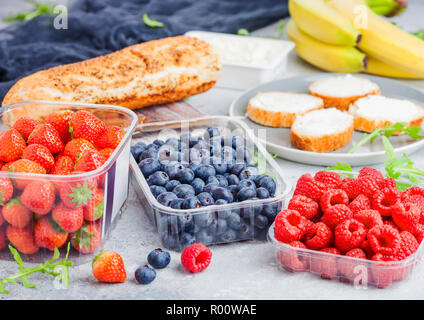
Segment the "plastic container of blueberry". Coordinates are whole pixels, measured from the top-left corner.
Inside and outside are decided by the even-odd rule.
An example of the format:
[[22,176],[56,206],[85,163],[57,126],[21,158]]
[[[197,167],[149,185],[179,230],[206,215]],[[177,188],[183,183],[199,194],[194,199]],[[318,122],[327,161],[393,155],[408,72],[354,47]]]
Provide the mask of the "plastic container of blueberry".
[[[362,259],[319,251],[294,247],[277,240],[274,235],[274,222],[268,231],[268,241],[272,244],[277,264],[282,270],[290,272],[308,272],[327,280],[334,280],[346,283],[363,288],[369,286],[380,288],[385,288],[393,283],[408,279],[411,276],[415,266],[422,260],[424,249],[424,241],[421,242],[416,252],[412,254],[405,259],[398,261],[374,261],[366,259]],[[351,177],[356,178],[358,173],[348,172]],[[421,183],[418,187],[424,187]]]
[[[142,154],[132,153],[140,159],[132,158],[130,163],[133,175],[132,183],[140,199],[144,211],[156,226],[163,246],[171,250],[180,251],[192,243],[199,242],[208,245],[254,239],[266,240],[267,231],[286,201],[291,189],[279,166],[245,124],[225,116],[199,118],[185,121],[176,121],[142,125],[142,131],[133,136],[133,150],[143,142],[144,150]],[[154,162],[158,168],[144,167],[154,153],[145,148],[153,143],[162,145],[156,150],[158,162]],[[171,144],[176,148],[167,148]]]

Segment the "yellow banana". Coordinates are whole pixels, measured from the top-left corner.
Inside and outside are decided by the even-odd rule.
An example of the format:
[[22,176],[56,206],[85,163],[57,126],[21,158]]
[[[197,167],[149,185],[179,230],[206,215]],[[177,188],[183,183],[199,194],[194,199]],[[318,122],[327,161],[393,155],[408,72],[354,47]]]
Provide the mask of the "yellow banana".
[[372,57],[368,57],[368,64],[365,72],[371,74],[388,77],[398,78],[411,79],[423,79],[424,75],[420,75],[407,72],[385,63],[377,59]]
[[311,37],[299,30],[294,20],[292,18],[287,24],[286,28],[289,39],[295,42],[296,44],[295,50],[299,56],[313,65],[324,70],[332,72],[351,73],[364,71],[365,69],[367,59],[366,55],[353,47],[349,46],[338,46],[326,44]]
[[335,45],[354,46],[359,43],[361,36],[360,32],[354,28],[351,22],[341,14],[326,4],[324,0],[289,0],[289,8],[290,16],[295,20],[296,24],[301,31],[315,38],[327,43]]
[[327,3],[342,14],[351,21],[356,28],[362,33],[362,39],[358,47],[363,51],[381,61],[407,72],[419,75],[424,75],[424,41],[400,29],[377,15],[369,9],[364,0],[327,0]]

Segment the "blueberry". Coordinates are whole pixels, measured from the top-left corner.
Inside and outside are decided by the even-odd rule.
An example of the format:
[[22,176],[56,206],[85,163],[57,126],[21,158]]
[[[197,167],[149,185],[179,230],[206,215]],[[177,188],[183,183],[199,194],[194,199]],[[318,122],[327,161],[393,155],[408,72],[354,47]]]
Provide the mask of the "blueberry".
[[218,158],[215,157],[211,158],[212,163],[211,163],[214,168],[215,168],[216,174],[222,175],[223,174],[226,172],[228,167],[226,163],[225,163],[220,159],[216,159]]
[[[221,208],[216,212],[218,219],[226,219],[229,215],[231,211],[231,210]],[[228,203],[228,202],[222,199],[218,199],[215,203],[215,205],[223,205]]]
[[[241,216],[245,219],[251,219],[255,217],[261,213],[263,208],[263,206],[261,202],[257,202],[257,203],[252,204],[248,207],[243,208],[241,212]],[[253,198],[250,200],[257,200],[257,198]]]
[[169,177],[165,172],[161,171],[156,171],[148,177],[147,181],[149,185],[152,185],[165,186],[169,180]]
[[202,164],[210,164],[211,162],[210,157],[210,153],[209,149],[199,149],[201,160]]
[[166,267],[170,262],[171,258],[170,253],[159,248],[150,252],[147,258],[148,263],[154,268],[157,269],[161,269]]
[[245,147],[243,147],[237,149],[236,154],[237,154],[236,159],[239,161],[243,160],[247,162],[245,163],[250,163],[252,160],[252,155],[250,151],[250,150]]
[[176,187],[176,186],[181,184],[180,181],[176,180],[169,180],[165,185],[166,190],[170,192],[171,191]]
[[238,176],[239,176],[242,171],[246,168],[246,165],[243,163],[236,163],[235,165],[231,167],[230,173],[234,174]]
[[197,196],[199,200],[202,205],[202,206],[206,206],[213,205],[215,202],[211,194],[207,192],[203,192],[197,195]]
[[153,142],[153,144],[154,144],[160,147],[166,143],[164,141],[159,139],[155,139]]
[[225,188],[228,187],[228,180],[222,175],[216,175],[216,178],[219,183],[220,186]]
[[225,200],[223,199],[219,199],[217,200],[216,200],[215,204],[218,205],[222,205],[227,204],[229,203]]
[[203,192],[205,186],[205,182],[201,179],[200,178],[196,178],[191,182],[191,186],[192,186],[194,190],[196,195],[202,192]]
[[161,193],[157,198],[158,202],[165,206],[168,206],[170,202],[171,201],[178,198],[175,193],[171,192],[163,192],[165,193]]
[[185,232],[190,233],[194,231],[194,219],[192,214],[186,213],[185,214],[179,215],[177,217],[180,230],[184,230]]
[[173,250],[178,250],[179,248],[179,239],[178,235],[174,234],[164,234],[162,238],[162,242],[166,248]]
[[241,189],[240,189],[237,194],[237,200],[239,201],[243,201],[256,197],[256,190],[253,188],[249,187],[245,187]]
[[228,175],[227,180],[229,185],[238,185],[240,181],[237,175],[233,174],[229,174],[231,175]]
[[180,242],[180,248],[181,250],[195,243],[196,242],[194,237],[188,233],[184,233],[181,235]]
[[244,146],[244,139],[242,137],[238,136],[234,136],[233,138],[232,136],[232,148],[236,150],[239,148]]
[[191,148],[190,150],[189,148],[189,162],[199,164],[202,162],[202,158],[201,154],[199,150],[195,148]]
[[[256,190],[256,185],[254,181],[249,179],[243,179],[245,180],[241,180],[238,185],[238,190],[240,190],[246,187],[248,187]],[[255,195],[256,197],[256,194]]]
[[254,237],[254,230],[249,223],[242,222],[241,227],[240,225],[238,236],[240,240],[243,239],[253,239]]
[[235,231],[231,229],[227,229],[224,233],[219,236],[219,240],[222,242],[226,242],[224,243],[235,241],[237,239],[237,235],[236,231]]
[[204,135],[205,140],[207,140],[213,137],[221,135],[220,134],[220,130],[216,127],[209,127],[206,131]]
[[258,186],[261,187],[262,187],[268,190],[270,196],[275,196],[276,186],[275,180],[268,176],[264,176],[258,180]]
[[232,229],[237,230],[239,230],[242,222],[240,216],[240,215],[233,211],[231,211],[228,216],[227,219],[228,226]]
[[166,192],[167,191],[164,187],[155,185],[152,185],[151,184],[150,189],[155,198],[161,194]]
[[217,236],[221,235],[223,233],[227,230],[228,226],[228,224],[226,220],[222,218],[217,218],[219,219],[215,219],[211,225],[207,228],[207,230],[209,234],[213,234]]
[[236,199],[237,198],[238,186],[239,185],[230,185],[227,189],[230,191],[233,197],[233,199]]
[[260,229],[265,229],[269,224],[268,218],[266,216],[262,215],[259,215],[255,217],[254,222],[255,226]]
[[225,146],[222,148],[222,152],[221,156],[225,164],[232,163],[233,163],[236,158],[236,154],[235,150],[231,147],[227,146]]
[[170,161],[178,161],[179,159],[179,152],[174,149],[175,148],[169,145],[163,145],[159,148],[158,153],[158,160],[162,162],[163,161],[165,160]]
[[263,205],[263,209],[262,214],[267,217],[270,222],[274,221],[274,220],[277,215],[279,211],[279,207],[280,203],[276,202],[272,202],[274,203],[268,203]]
[[209,226],[213,223],[215,219],[215,215],[211,212],[202,212],[204,213],[199,213],[194,215],[194,220],[196,225],[200,228],[205,228]]
[[194,173],[195,169],[201,164],[194,163],[190,163],[188,168],[192,170]]
[[239,177],[241,180],[246,179],[255,178],[259,173],[259,172],[257,168],[258,167],[248,166],[240,172]]
[[203,164],[196,168],[195,173],[196,176],[204,180],[204,181],[210,176],[214,176],[216,175],[216,171],[214,167],[210,165],[206,164]]
[[227,201],[228,203],[232,203],[234,199],[232,194],[228,189],[221,187],[217,187],[212,190],[212,195],[214,199],[214,200],[223,199]]
[[175,150],[179,150],[180,146],[180,142],[179,139],[175,138],[168,138],[165,143],[167,145],[168,145],[172,146]]
[[176,199],[174,199],[170,201],[168,205],[170,205],[168,206],[174,209],[181,209],[183,201],[184,201],[184,199],[178,198]]
[[141,161],[145,159],[150,158],[158,159],[158,154],[157,150],[153,149],[147,149],[141,153],[138,160]]
[[208,150],[209,148],[209,144],[204,140],[200,138],[199,138],[198,142],[192,147],[195,148],[199,150],[203,150],[201,149]]
[[185,169],[185,168],[182,164],[175,161],[172,161],[165,166],[165,171],[168,175],[170,179],[174,180],[176,178],[176,174],[180,171]]
[[156,271],[147,265],[146,265],[136,269],[135,274],[135,279],[141,284],[148,284],[152,282],[156,277]]
[[227,135],[222,137],[221,138],[221,142],[222,146],[227,146],[231,147],[232,145],[232,138],[234,137]]
[[[166,215],[161,218],[157,220],[157,224],[160,235],[164,236],[165,235],[171,235],[176,237],[181,231],[177,216],[171,215]],[[167,239],[170,240],[172,239]]]
[[184,168],[176,173],[175,178],[175,179],[179,180],[182,184],[189,184],[194,180],[195,176],[194,172],[190,169],[188,168]]
[[201,207],[201,204],[199,200],[196,196],[192,196],[184,199],[184,201],[182,205],[182,209],[193,209]]
[[259,199],[265,199],[270,197],[269,191],[266,189],[262,187],[260,187],[256,189],[256,194]]
[[216,176],[209,176],[206,182],[208,184],[212,184],[210,183],[217,184],[219,185],[219,181]]
[[209,144],[211,149],[214,148],[221,150],[222,146],[221,137],[219,136],[214,136],[209,139]]
[[140,154],[146,150],[146,145],[142,142],[138,142],[130,148],[131,153],[136,160],[138,160],[140,155]]
[[151,143],[152,144],[147,145],[146,150],[158,150],[159,148],[159,146],[155,144]]
[[147,159],[142,160],[138,165],[144,176],[145,177],[147,178],[149,176],[153,173],[159,170],[161,166],[159,161],[155,159],[151,158],[147,158]]
[[212,195],[213,190],[219,187],[219,184],[215,183],[208,183],[210,184],[206,184],[203,190],[205,192],[211,193]]
[[213,243],[214,241],[214,234],[210,234],[207,230],[203,229],[204,230],[200,230],[195,236],[196,242],[199,242],[205,245],[208,245]]
[[176,196],[178,198],[183,198],[183,199],[194,196],[195,195],[195,191],[193,187],[191,185],[187,184],[179,184],[181,185],[177,185],[172,191]]

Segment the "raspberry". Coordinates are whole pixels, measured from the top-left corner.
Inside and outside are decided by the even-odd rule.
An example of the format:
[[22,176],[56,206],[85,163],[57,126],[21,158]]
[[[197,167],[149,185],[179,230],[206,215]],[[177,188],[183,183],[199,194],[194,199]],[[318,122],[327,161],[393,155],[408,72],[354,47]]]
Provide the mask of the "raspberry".
[[421,214],[419,208],[415,204],[411,203],[404,203],[398,202],[393,206],[392,211],[392,218],[394,222],[401,230],[406,231],[413,233],[417,232],[417,227],[419,223]]
[[367,237],[370,246],[375,253],[380,253],[384,255],[391,256],[395,255],[396,251],[399,249],[400,243],[400,236],[399,232],[395,229],[388,225],[384,225],[382,226],[377,226],[369,230]]
[[406,258],[418,250],[419,244],[414,235],[407,231],[402,231],[400,234],[400,246],[397,255],[400,259],[398,260],[402,260]]
[[329,190],[324,192],[321,197],[320,204],[321,208],[324,212],[331,207],[335,205],[340,204],[348,205],[349,203],[349,198],[344,190],[340,189],[331,189]]
[[[356,268],[356,266],[361,265],[358,263],[354,263],[352,260],[348,259],[340,259],[339,262],[339,270],[342,275],[351,281],[354,281],[356,277],[360,274]],[[362,249],[358,248],[354,248],[346,252],[345,256],[353,258],[362,259],[367,259],[367,255],[366,254]]]
[[209,248],[208,248],[201,243],[196,243],[189,246],[184,249],[181,255],[181,262],[184,267],[191,272],[196,273],[202,271],[208,267],[211,261],[212,253]]
[[[370,266],[373,282],[376,286],[380,288],[384,288],[391,284],[395,280],[400,280],[406,277],[410,269],[409,267],[403,267],[405,268],[399,267],[387,267],[387,264],[372,264]],[[396,257],[379,253],[377,253],[370,259],[378,262],[384,262],[397,261]]]
[[310,227],[305,236],[305,240],[304,241],[308,248],[316,250],[329,246],[332,242],[333,238],[333,233],[329,227],[325,223],[319,222]]
[[389,218],[391,219],[383,220],[383,224],[385,225],[389,225],[390,226],[399,232],[401,231],[398,226],[394,223],[391,217]]
[[379,211],[382,216],[391,216],[393,207],[393,205],[400,201],[400,192],[396,190],[392,189],[386,188],[374,194],[373,198],[372,199],[372,208],[378,211]]
[[325,279],[331,279],[337,276],[337,257],[334,255],[339,255],[340,251],[336,248],[329,247],[327,248],[323,248],[318,251],[328,253],[332,255],[326,255],[321,257],[321,255],[312,255],[310,263],[310,270],[311,272],[320,274],[321,277]]
[[406,201],[409,197],[409,199],[412,197],[419,197],[424,198],[424,189],[419,187],[412,187],[402,192],[401,196],[401,200],[404,201]]
[[375,254],[372,250],[372,249],[369,244],[368,240],[366,240],[361,243],[360,247],[366,254],[369,259]]
[[319,208],[319,207],[318,203],[305,196],[299,195],[295,195],[290,201],[288,207],[288,209],[294,210],[298,211],[301,215],[308,219],[311,219],[318,214]]
[[346,205],[342,204],[337,204],[327,209],[321,219],[322,223],[323,222],[333,230],[341,223],[344,221],[353,217],[353,213],[352,212]]
[[371,203],[369,199],[365,195],[361,194],[357,196],[348,206],[354,214],[358,213],[359,211],[371,209]]
[[419,244],[421,243],[424,237],[424,225],[420,224],[417,227],[417,229],[415,233],[414,234],[414,235],[416,239]]
[[311,222],[300,214],[299,212],[294,210],[286,209],[279,213],[275,219],[275,238],[279,241],[286,243],[289,243],[293,241],[297,241],[301,239],[306,233],[311,225]]
[[317,202],[319,202],[320,199],[323,192],[327,190],[327,188],[325,184],[321,182],[317,181],[315,181],[313,177],[309,174],[303,174],[299,179],[297,182],[296,188],[294,192],[294,195],[302,195],[308,197],[313,200]]
[[355,199],[360,193],[358,189],[356,184],[356,180],[352,178],[346,178],[344,179],[343,179],[340,185],[340,188],[345,191],[349,198],[351,200]]
[[365,167],[360,170],[360,172],[358,178],[369,177],[370,177],[374,180],[375,180],[379,187],[382,187],[384,183],[384,176],[377,170],[373,168],[369,167]]
[[354,215],[354,219],[362,223],[365,227],[368,230],[372,229],[375,225],[383,226],[383,221],[378,211],[374,210],[363,210]]
[[380,189],[378,182],[373,176],[364,176],[366,177],[359,178],[355,180],[356,187],[359,193],[359,194],[363,194],[369,198],[369,199],[373,199],[374,194],[378,192]]
[[320,171],[315,174],[314,179],[317,181],[321,182],[329,189],[337,189],[339,186],[341,182],[341,178],[339,174],[335,172],[325,171]]
[[301,271],[306,270],[307,266],[307,260],[302,255],[298,255],[296,248],[307,249],[306,245],[300,241],[294,241],[289,243],[289,246],[294,247],[292,250],[292,248],[286,249],[288,248],[283,248],[277,253],[277,257],[281,264],[283,266],[293,271]]
[[365,239],[367,234],[367,231],[362,223],[353,219],[348,219],[343,222],[337,226],[334,233],[335,245],[342,253],[348,252],[350,250],[354,248],[358,248]]
[[392,178],[385,178],[383,184],[381,185],[381,189],[387,188],[392,189],[396,189],[397,191],[397,187],[396,180]]

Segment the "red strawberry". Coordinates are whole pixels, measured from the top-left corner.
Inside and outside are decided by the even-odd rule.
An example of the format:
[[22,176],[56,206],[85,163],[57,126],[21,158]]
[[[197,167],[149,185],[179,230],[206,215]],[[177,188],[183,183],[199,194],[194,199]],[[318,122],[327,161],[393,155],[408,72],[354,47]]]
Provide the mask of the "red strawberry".
[[40,247],[46,248],[52,251],[56,248],[60,248],[64,245],[68,238],[68,233],[62,229],[50,217],[46,216],[38,220],[35,225],[34,229],[35,237],[36,244]]
[[75,138],[83,138],[93,143],[94,143],[101,133],[102,135],[106,129],[105,123],[90,112],[83,110],[81,110],[74,113],[71,118],[70,123],[70,129],[71,135]]
[[[87,204],[89,200],[94,198],[95,193],[97,186],[97,179],[88,179],[83,181],[78,181],[64,182],[59,185],[59,194],[62,201],[65,205],[72,209],[75,209]],[[79,172],[73,172],[76,174]]]
[[11,181],[8,177],[0,177],[0,206],[2,206],[12,197],[13,193],[13,185]]
[[39,164],[47,170],[50,170],[53,166],[55,161],[53,156],[47,147],[44,146],[39,144],[32,144],[25,148],[25,149],[23,153],[23,158],[26,159],[31,160],[38,163]]
[[74,166],[74,162],[70,157],[66,156],[59,156],[61,157],[57,157],[57,159],[55,163],[51,169],[50,174],[57,175],[69,175],[73,170]]
[[101,242],[101,229],[98,223],[84,223],[82,227],[78,231],[71,233],[70,237],[71,243],[76,250],[82,253],[90,253],[96,251],[99,246]]
[[22,203],[20,197],[17,197],[12,199],[3,207],[2,211],[3,217],[9,224],[14,226],[18,228],[23,228],[27,226],[30,222],[32,218],[32,212],[26,208]]
[[12,128],[16,129],[21,135],[25,141],[27,141],[29,136],[35,128],[36,126],[40,124],[37,120],[30,118],[26,117],[22,117],[18,119],[17,119],[13,125]]
[[123,260],[121,256],[117,253],[113,251],[105,251],[98,254],[93,261],[92,266],[92,270],[94,277],[98,280],[102,282],[111,283],[120,283],[125,282],[127,276]]
[[20,158],[26,146],[25,140],[22,137],[18,131],[12,128],[12,129],[7,130],[0,132],[0,160],[5,162],[9,162],[14,161]]
[[115,149],[119,144],[125,135],[125,131],[120,127],[116,126],[108,126],[105,131],[105,132],[98,136],[99,137],[95,140],[95,144],[99,149],[110,148]]
[[96,150],[95,146],[90,142],[88,140],[84,139],[80,138],[82,139],[76,139],[72,140],[66,144],[63,155],[70,157],[74,162],[78,160],[78,159],[82,154],[85,150],[92,149]]
[[103,189],[97,188],[94,195],[94,198],[89,200],[87,204],[83,209],[84,213],[84,219],[87,221],[93,221],[97,220],[102,217],[104,208],[104,193]]
[[[46,171],[44,167],[43,167],[39,164],[31,160],[25,159],[20,159],[8,164],[7,169],[10,172],[20,172],[25,173],[42,174],[46,174]],[[15,187],[20,190],[24,189],[29,183],[33,181],[34,180],[28,179],[24,179],[20,178],[14,180]]]
[[19,228],[9,225],[6,230],[6,235],[8,239],[16,249],[22,253],[27,254],[33,254],[37,252],[39,248],[37,244],[35,243],[33,230],[31,227],[23,228]]
[[110,148],[104,148],[106,149],[102,149],[99,151],[102,156],[103,156],[105,160],[109,159],[109,158],[114,151],[114,149]]
[[45,120],[45,123],[50,124],[56,129],[63,143],[66,143],[71,140],[71,136],[69,132],[69,122],[71,119],[73,112],[74,111],[68,110],[61,110],[59,111],[53,112],[48,115]]
[[30,210],[40,215],[44,215],[50,212],[54,204],[55,198],[55,191],[54,187],[52,183],[48,181],[33,181],[27,185],[23,192],[21,196],[21,200],[24,206]]
[[61,228],[67,232],[74,232],[78,230],[82,225],[84,220],[83,217],[83,208],[71,209],[66,206],[61,202],[52,210],[52,218]]
[[88,172],[96,169],[103,165],[103,164],[106,160],[105,159],[97,150],[90,149],[85,151],[84,151],[80,158],[77,161],[75,166],[75,170],[78,171]]
[[64,147],[62,141],[58,132],[52,125],[48,124],[42,124],[37,126],[31,134],[28,139],[28,145],[35,144],[40,144],[48,148],[52,154],[59,153]]

